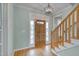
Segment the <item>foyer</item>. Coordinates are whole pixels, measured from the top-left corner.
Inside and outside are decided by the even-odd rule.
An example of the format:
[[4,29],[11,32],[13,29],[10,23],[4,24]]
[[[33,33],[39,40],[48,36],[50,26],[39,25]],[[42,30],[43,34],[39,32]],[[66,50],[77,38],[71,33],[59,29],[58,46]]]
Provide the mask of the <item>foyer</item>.
[[5,3],[0,3],[0,56],[79,56],[79,26],[78,27],[79,23],[79,4],[75,3],[7,3],[3,4]]

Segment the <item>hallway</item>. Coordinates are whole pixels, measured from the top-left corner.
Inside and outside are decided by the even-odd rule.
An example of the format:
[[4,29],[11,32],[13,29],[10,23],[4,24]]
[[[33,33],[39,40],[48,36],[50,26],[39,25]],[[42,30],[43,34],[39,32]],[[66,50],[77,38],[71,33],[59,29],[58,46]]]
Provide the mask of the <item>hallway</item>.
[[56,55],[52,53],[50,49],[51,48],[50,45],[46,46],[45,48],[41,48],[35,49],[36,48],[30,49],[26,50],[28,49],[26,49],[19,51],[15,53],[15,56],[54,56]]
[[[78,24],[79,26],[79,4],[73,3],[75,4],[67,3],[49,3],[51,4],[47,3],[14,3],[16,4],[10,3],[12,4],[6,3],[7,4],[0,3],[0,56],[53,56],[57,55],[58,57],[58,52],[68,48],[72,48],[70,47],[74,46],[72,47],[77,46],[74,44],[72,44],[72,40],[74,39],[78,40],[77,42],[75,43],[78,45],[77,43],[78,41],[79,43],[79,28]],[[78,48],[76,47],[75,51],[78,51]],[[45,8],[48,7],[51,6],[51,8]],[[54,51],[57,53],[56,55],[54,52]],[[69,43],[68,44],[68,45],[65,44]],[[69,49],[67,50],[71,51]],[[72,52],[74,50],[73,48]],[[64,54],[63,52],[62,54]],[[44,10],[45,9],[47,10]],[[48,45],[49,44],[51,45]]]

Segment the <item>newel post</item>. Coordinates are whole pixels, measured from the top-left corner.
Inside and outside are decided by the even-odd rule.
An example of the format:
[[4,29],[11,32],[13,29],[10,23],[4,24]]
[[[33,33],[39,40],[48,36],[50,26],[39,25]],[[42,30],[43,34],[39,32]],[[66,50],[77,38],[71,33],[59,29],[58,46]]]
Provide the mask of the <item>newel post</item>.
[[79,39],[79,5],[77,8],[77,29],[76,27],[77,33],[77,39]]

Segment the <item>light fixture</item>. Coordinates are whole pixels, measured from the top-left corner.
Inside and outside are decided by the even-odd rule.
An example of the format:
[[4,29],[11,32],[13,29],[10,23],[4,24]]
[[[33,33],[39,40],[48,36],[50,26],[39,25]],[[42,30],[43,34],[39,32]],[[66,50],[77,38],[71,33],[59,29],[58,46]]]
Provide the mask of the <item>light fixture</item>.
[[53,9],[49,3],[48,4],[46,8],[44,8],[44,10],[46,14],[50,14],[53,13]]

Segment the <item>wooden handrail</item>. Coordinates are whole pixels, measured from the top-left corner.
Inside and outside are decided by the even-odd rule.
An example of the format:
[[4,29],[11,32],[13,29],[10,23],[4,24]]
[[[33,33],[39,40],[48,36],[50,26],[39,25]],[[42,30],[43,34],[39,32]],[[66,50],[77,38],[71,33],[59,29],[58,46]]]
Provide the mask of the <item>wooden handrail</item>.
[[[74,37],[75,36],[74,31],[75,26],[73,25],[76,25],[77,35],[76,37],[78,40],[79,38],[79,5],[78,5],[74,8],[75,9],[71,11],[61,22],[51,33],[51,47],[55,49],[55,47],[59,47],[59,45],[60,45],[64,46],[64,42],[71,43],[71,35],[70,35],[72,32],[72,38],[76,38]],[[74,14],[77,10],[76,17],[77,22],[73,21],[75,20],[75,14]],[[72,23],[71,20],[71,16],[72,18]],[[72,31],[71,33],[71,29],[72,27]]]
[[74,8],[75,9],[71,11],[64,19],[64,20],[61,21],[61,22],[53,31],[58,27],[62,24],[61,23],[65,21],[73,12],[77,9],[79,5],[78,5]]

